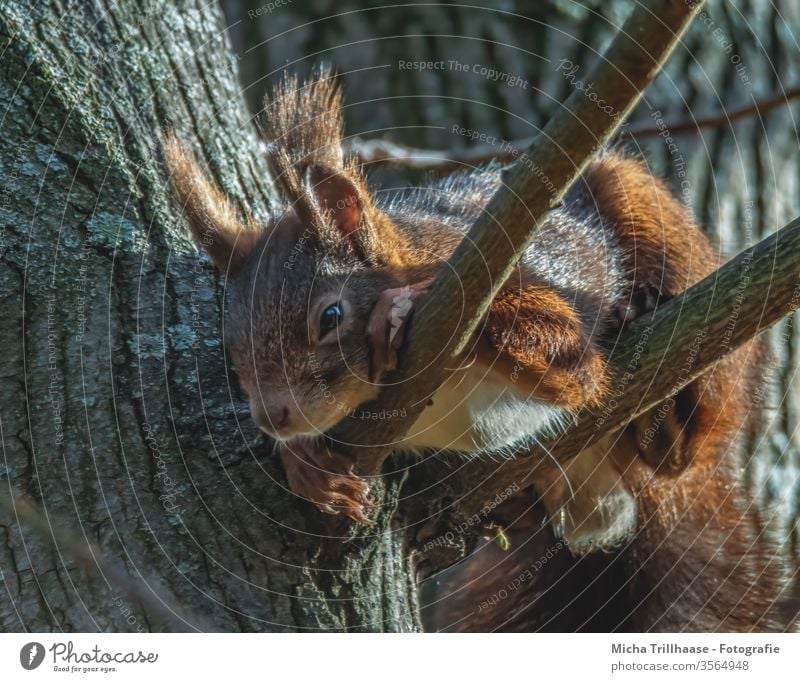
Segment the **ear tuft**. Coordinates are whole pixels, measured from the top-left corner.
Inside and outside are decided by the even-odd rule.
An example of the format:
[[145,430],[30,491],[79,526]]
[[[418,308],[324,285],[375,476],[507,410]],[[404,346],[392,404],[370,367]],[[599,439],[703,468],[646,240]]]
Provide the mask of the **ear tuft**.
[[208,180],[200,168],[193,153],[170,131],[164,138],[163,148],[171,183],[175,190],[196,242],[209,253],[215,265],[220,271],[234,273],[254,244],[258,235],[247,222],[242,221],[229,201],[212,182]]
[[341,143],[343,135],[342,98],[336,78],[330,70],[317,69],[310,79],[301,84],[296,76],[285,75],[279,85],[266,101],[262,119],[264,136],[268,142],[268,160],[272,176],[291,208],[325,248],[343,246],[363,261],[377,265],[400,264],[414,257],[411,248],[389,218],[373,203],[359,163],[354,159],[345,159]]
[[341,141],[343,134],[342,97],[333,72],[319,68],[309,80],[301,84],[296,76],[285,74],[277,88],[267,97],[262,118],[263,131],[272,151],[283,151],[289,163],[299,169],[319,165],[341,169],[344,163]]

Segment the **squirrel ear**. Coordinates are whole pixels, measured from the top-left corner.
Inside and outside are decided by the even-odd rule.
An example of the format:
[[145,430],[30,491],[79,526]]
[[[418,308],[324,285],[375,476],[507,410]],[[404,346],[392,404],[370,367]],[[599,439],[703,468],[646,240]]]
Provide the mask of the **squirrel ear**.
[[175,189],[196,242],[209,253],[215,265],[220,271],[232,274],[239,268],[244,258],[253,246],[259,234],[240,219],[230,202],[213,183],[206,178],[192,153],[174,134],[170,133],[165,137],[163,145],[166,163],[172,184]]
[[309,179],[312,191],[321,210],[330,216],[335,227],[341,235],[348,238],[352,236],[360,227],[364,210],[364,206],[359,188],[350,178],[338,171],[318,166],[309,169]]

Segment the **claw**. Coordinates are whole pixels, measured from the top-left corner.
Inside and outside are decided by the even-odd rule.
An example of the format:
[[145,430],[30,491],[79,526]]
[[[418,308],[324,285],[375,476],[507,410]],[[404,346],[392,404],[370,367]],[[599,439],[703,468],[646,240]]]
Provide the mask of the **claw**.
[[278,448],[286,473],[290,489],[299,496],[315,505],[322,512],[333,516],[341,514],[354,521],[362,523],[368,522],[366,511],[373,507],[369,498],[369,483],[355,475],[353,460],[329,450],[322,439],[305,439],[279,444]]

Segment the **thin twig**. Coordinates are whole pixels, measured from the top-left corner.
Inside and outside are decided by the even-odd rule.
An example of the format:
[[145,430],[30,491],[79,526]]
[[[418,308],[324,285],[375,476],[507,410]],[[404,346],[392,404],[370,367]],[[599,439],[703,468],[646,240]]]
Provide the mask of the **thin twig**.
[[786,105],[793,100],[800,98],[800,84],[778,94],[758,100],[754,99],[752,103],[735,109],[697,119],[690,117],[674,122],[667,122],[663,129],[648,123],[640,123],[623,130],[621,134],[632,137],[643,138],[660,136],[665,129],[672,135],[695,133],[703,129],[720,127],[732,124],[737,121],[758,115],[760,116],[776,108]]
[[[347,142],[348,151],[353,154],[366,166],[386,164],[396,165],[415,170],[450,171],[460,168],[473,168],[494,161],[504,162],[516,160],[533,142],[534,137],[509,142],[500,140],[467,148],[444,150],[425,150],[406,146],[383,139],[370,140],[354,137]],[[641,122],[620,130],[619,137],[651,138],[661,136],[665,130],[672,136],[696,133],[704,129],[723,127],[756,115],[762,115],[800,97],[800,85],[766,98],[760,99],[732,110],[698,118],[688,116],[680,120],[665,123],[662,128],[649,122]]]

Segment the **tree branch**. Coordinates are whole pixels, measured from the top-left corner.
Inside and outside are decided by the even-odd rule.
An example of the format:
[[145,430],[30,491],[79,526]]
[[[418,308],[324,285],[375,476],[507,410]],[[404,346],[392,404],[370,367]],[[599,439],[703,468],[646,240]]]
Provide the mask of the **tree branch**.
[[613,410],[608,405],[579,414],[574,425],[558,437],[502,463],[473,460],[454,477],[441,461],[431,460],[416,476],[443,482],[444,496],[456,501],[444,525],[455,525],[479,512],[496,493],[511,486],[518,490],[530,482],[533,472],[554,466],[550,454],[562,462],[578,454],[608,433],[620,428],[662,402],[705,372],[724,356],[738,348],[800,306],[800,222],[798,218],[737,257],[677,297],[658,307],[654,313],[624,327],[609,356],[614,375]]
[[362,470],[370,463],[375,468],[409,429],[444,378],[446,369],[457,365],[459,357],[499,289],[510,276],[545,213],[558,204],[567,188],[576,180],[587,163],[610,138],[640,98],[645,87],[657,73],[702,3],[693,4],[680,0],[653,0],[638,5],[589,75],[590,81],[601,85],[605,108],[601,109],[579,89],[574,91],[532,144],[503,177],[505,181],[437,277],[415,311],[393,384],[380,393],[377,404],[367,406],[367,412],[384,410],[404,416],[375,424],[355,417],[344,421],[329,435],[338,449],[358,452]]

